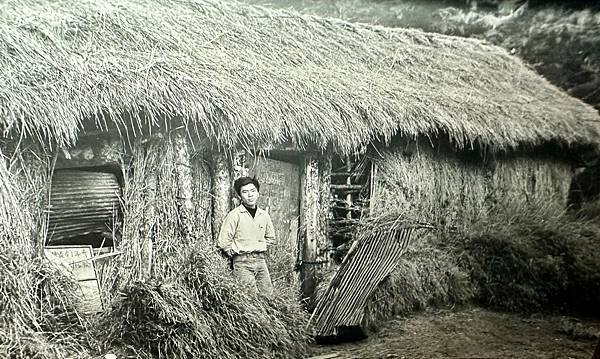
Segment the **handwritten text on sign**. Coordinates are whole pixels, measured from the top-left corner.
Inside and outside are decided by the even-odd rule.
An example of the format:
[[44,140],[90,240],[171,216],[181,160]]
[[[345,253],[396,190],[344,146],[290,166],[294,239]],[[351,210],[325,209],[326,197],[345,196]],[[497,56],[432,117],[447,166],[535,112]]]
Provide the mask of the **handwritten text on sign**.
[[48,246],[44,248],[45,253],[48,259],[56,264],[67,268],[74,278],[78,281],[83,299],[81,309],[85,312],[96,312],[102,310],[102,304],[100,296],[100,292],[93,261],[91,260],[93,256],[92,246],[87,245],[66,245],[62,246]]

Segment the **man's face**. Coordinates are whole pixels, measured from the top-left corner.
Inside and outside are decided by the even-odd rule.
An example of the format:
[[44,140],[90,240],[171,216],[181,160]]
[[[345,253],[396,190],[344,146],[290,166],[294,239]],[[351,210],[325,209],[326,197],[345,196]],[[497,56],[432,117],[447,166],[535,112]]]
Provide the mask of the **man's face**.
[[257,200],[259,197],[259,193],[257,189],[254,184],[250,183],[250,184],[245,185],[240,188],[240,193],[241,199],[243,204],[251,208],[255,207],[256,205]]

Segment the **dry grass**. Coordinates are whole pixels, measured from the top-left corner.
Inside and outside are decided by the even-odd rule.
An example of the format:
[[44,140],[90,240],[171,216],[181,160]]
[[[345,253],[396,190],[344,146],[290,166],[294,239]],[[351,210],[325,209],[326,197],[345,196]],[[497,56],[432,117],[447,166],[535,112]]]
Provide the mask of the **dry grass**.
[[[297,294],[284,282],[278,284],[276,297],[269,300],[259,297],[237,284],[226,264],[226,260],[218,254],[210,232],[210,225],[201,209],[210,210],[210,195],[206,193],[208,169],[204,166],[191,172],[196,184],[192,189],[195,204],[199,203],[189,223],[185,221],[181,204],[181,176],[185,174],[178,170],[177,147],[170,133],[132,144],[132,161],[124,164],[124,224],[120,250],[125,252],[108,267],[115,281],[105,283],[103,290],[113,301],[95,327],[95,335],[103,340],[104,350],[145,357],[161,356],[170,357],[234,358],[241,353],[250,358],[302,357],[308,340],[306,332],[307,315],[300,306]],[[194,158],[195,163],[202,163],[201,158]]]
[[482,165],[483,161],[468,161],[450,153],[437,153],[427,145],[420,145],[411,156],[397,152],[384,154],[383,158],[377,161],[376,189],[372,198],[375,213],[401,210],[411,217],[441,225],[459,228],[465,228],[475,221],[486,218],[493,206],[511,203],[525,206],[529,203],[541,201],[560,207],[565,207],[572,175],[570,164],[559,159],[539,156],[519,157],[500,156],[488,165]]
[[147,141],[136,141],[131,148],[131,158],[123,158],[122,169],[124,181],[122,208],[123,212],[123,227],[119,250],[124,253],[117,257],[104,267],[106,281],[101,286],[106,298],[110,298],[123,287],[138,281],[144,281],[151,278],[161,280],[172,275],[177,269],[186,254],[183,250],[196,237],[210,237],[205,222],[193,221],[202,214],[195,214],[191,220],[196,225],[194,238],[186,229],[187,223],[182,223],[179,187],[176,154],[173,138],[169,134],[157,136]]
[[150,357],[154,355],[170,357],[237,358],[242,353],[245,358],[300,358],[305,354],[308,340],[306,328],[308,316],[300,306],[295,293],[280,288],[273,299],[259,298],[251,291],[239,285],[216,252],[207,252],[204,244],[185,250],[188,256],[180,265],[180,272],[163,282],[139,282],[125,288],[122,298],[115,302],[111,310],[105,313],[99,326],[100,332],[99,336],[105,338],[106,345],[124,348],[140,357]]
[[43,184],[43,176],[37,176],[31,173],[17,181],[17,176],[8,172],[4,159],[0,152],[0,216],[3,224],[0,228],[0,315],[0,356],[8,358],[55,358],[70,354],[82,358],[87,357],[90,350],[91,340],[85,333],[87,322],[78,314],[78,303],[77,284],[63,271],[51,263],[41,255],[40,233],[46,233],[37,226],[44,223],[43,214],[40,210],[30,211],[30,207],[35,207],[39,199],[28,195],[43,192],[45,187],[36,187]]
[[492,191],[491,197],[497,205],[511,204],[526,207],[530,203],[544,202],[563,208],[567,207],[567,199],[572,177],[571,164],[551,158],[529,157],[513,157],[498,162],[493,170],[490,186]]
[[564,212],[562,208],[538,200],[525,206],[520,203],[507,204],[497,207],[487,219],[479,221],[464,231],[449,233],[440,243],[447,246],[447,250],[454,250],[463,268],[468,271],[477,289],[476,297],[480,302],[491,306],[514,311],[557,311],[584,314],[598,314],[597,299],[600,295],[600,261],[597,254],[600,249],[600,230],[596,218],[578,218]]
[[378,169],[376,181],[377,185],[372,201],[376,204],[375,213],[383,213],[387,210],[396,211],[401,208],[410,217],[442,225],[457,226],[465,226],[470,221],[478,217],[486,215],[486,202],[488,198],[486,182],[486,169],[480,164],[468,163],[459,159],[451,154],[436,154],[428,145],[420,145],[410,157],[399,153],[387,153],[382,160],[377,162]]
[[358,144],[366,143],[376,136],[384,139],[398,133],[409,135],[423,134],[433,137],[445,132],[457,147],[469,147],[474,141],[493,148],[513,148],[521,144],[535,145],[553,140],[565,144],[597,142],[599,117],[593,109],[561,92],[502,49],[474,40],[425,33],[414,30],[384,28],[244,5],[239,3],[204,0],[175,2],[160,0],[145,2],[108,0],[103,2],[35,1],[10,0],[0,4],[1,65],[6,75],[0,86],[0,112],[5,136],[17,136],[20,130],[27,136],[51,137],[61,144],[74,142],[84,121],[93,120],[100,129],[116,124],[133,135],[146,126],[166,123],[178,116],[192,133],[206,136],[227,147],[240,143],[250,147],[289,140],[299,145],[333,146],[341,151],[352,152]]

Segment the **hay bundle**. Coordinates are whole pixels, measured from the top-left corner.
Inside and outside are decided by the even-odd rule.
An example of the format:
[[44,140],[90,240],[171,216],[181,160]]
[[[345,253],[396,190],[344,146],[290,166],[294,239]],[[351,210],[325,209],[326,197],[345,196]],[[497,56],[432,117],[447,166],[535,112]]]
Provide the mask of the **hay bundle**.
[[78,315],[76,308],[78,299],[77,285],[68,275],[41,256],[40,243],[34,240],[44,236],[45,231],[39,225],[44,223],[44,218],[39,218],[41,211],[30,210],[40,200],[36,195],[44,190],[42,177],[29,173],[22,173],[21,180],[17,180],[13,174],[9,173],[4,161],[0,161],[0,246],[0,327],[0,357],[15,358],[27,357],[38,358],[55,358],[68,353],[78,357],[86,357],[88,337],[84,334],[86,322]]
[[308,337],[306,330],[307,317],[292,293],[281,289],[273,299],[260,298],[236,282],[217,254],[205,251],[201,244],[186,252],[190,253],[174,277],[161,283],[136,283],[124,290],[123,295],[104,316],[99,327],[101,336],[106,338],[105,346],[117,345],[128,348],[139,356],[219,358],[286,358],[301,357],[305,354]]
[[77,283],[64,272],[42,257],[28,257],[15,250],[0,252],[0,312],[4,314],[0,319],[0,357],[14,357],[51,358],[60,357],[59,353],[70,353],[79,357],[85,357],[89,351],[89,338],[85,333],[87,323],[79,314],[77,310],[79,300]]

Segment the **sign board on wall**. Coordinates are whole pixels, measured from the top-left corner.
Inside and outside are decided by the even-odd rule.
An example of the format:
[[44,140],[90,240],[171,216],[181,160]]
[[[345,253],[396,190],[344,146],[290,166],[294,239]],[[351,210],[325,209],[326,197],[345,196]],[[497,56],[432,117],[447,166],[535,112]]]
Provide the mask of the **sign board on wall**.
[[99,285],[93,259],[93,251],[91,245],[64,245],[60,246],[48,246],[44,248],[45,254],[48,259],[54,263],[60,266],[66,267],[78,283],[82,294],[82,303],[81,310],[86,313],[94,313],[102,310],[102,304]]
[[250,176],[256,176],[261,184],[259,206],[268,210],[273,222],[277,244],[269,250],[270,267],[273,273],[287,273],[283,279],[291,283],[296,279],[296,274],[292,270],[296,264],[298,256],[298,237],[300,194],[300,169],[298,164],[260,157],[254,157],[249,166]]

